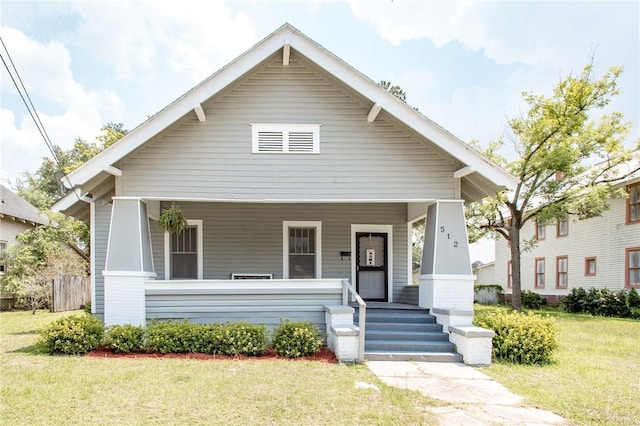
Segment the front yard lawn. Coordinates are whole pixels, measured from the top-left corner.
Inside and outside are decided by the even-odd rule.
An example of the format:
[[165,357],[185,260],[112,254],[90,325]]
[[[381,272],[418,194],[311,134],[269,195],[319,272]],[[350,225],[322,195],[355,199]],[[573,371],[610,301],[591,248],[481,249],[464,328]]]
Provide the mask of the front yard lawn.
[[[535,313],[554,316],[560,327],[560,346],[553,364],[542,366],[523,366],[501,363],[495,363],[481,370],[516,393],[526,397],[528,403],[551,410],[576,424],[585,425],[640,425],[638,398],[640,394],[640,321],[627,319],[596,317],[579,314],[570,314],[555,310],[544,310]],[[476,314],[502,308],[493,308],[476,305]]]
[[[26,312],[0,312],[0,365],[2,377],[0,424],[23,425],[45,424],[49,425],[80,424],[104,425],[121,424],[367,424],[437,424],[437,419],[423,407],[438,404],[418,393],[384,385],[363,365],[352,366],[301,361],[220,360],[208,361],[181,359],[145,358],[133,359],[36,355],[33,345],[39,328],[63,315],[39,311],[36,315]],[[356,382],[373,383],[382,390],[356,389]]]

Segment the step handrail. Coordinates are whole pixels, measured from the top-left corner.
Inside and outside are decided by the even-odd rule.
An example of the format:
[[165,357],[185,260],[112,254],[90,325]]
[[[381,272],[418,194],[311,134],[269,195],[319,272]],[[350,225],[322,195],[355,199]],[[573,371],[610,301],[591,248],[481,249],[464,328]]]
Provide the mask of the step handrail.
[[349,294],[351,294],[359,306],[358,315],[358,321],[359,333],[358,337],[359,341],[358,346],[358,362],[364,362],[365,331],[366,309],[366,304],[347,279],[342,279],[343,293],[343,305],[348,307],[349,298]]

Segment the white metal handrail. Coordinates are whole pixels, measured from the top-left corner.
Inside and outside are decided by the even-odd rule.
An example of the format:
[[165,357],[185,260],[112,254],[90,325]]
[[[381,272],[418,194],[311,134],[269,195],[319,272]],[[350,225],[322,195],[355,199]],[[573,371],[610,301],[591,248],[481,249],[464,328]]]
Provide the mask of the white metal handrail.
[[359,363],[364,361],[365,332],[366,304],[347,279],[342,280],[343,290],[343,305],[348,306],[349,298],[349,294],[351,294],[359,306],[358,318],[359,334],[358,359]]

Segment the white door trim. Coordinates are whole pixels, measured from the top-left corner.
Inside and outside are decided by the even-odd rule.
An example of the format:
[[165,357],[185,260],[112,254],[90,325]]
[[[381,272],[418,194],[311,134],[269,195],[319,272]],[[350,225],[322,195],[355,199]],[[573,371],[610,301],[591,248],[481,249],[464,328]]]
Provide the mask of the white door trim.
[[393,225],[367,224],[351,224],[351,282],[354,287],[356,286],[356,263],[357,259],[356,244],[356,233],[362,232],[383,233],[387,233],[387,258],[386,260],[388,268],[387,286],[388,294],[388,303],[393,303]]

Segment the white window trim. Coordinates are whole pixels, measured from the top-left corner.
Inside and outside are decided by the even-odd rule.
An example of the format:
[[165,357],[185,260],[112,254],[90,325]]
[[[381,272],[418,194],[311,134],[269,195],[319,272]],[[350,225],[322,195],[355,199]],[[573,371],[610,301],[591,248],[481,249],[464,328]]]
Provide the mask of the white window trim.
[[[271,123],[251,123],[252,129],[252,153],[259,154],[318,154],[320,151],[320,142],[319,138],[320,124],[293,124]],[[283,151],[278,151],[264,152],[259,150],[259,133],[265,131],[273,132],[274,131],[283,131]],[[308,152],[289,152],[289,132],[312,132],[313,136],[313,150]]]
[[304,227],[316,229],[316,257],[315,261],[316,275],[316,279],[322,279],[322,221],[283,221],[283,279],[289,279],[289,228],[297,228]]
[[353,224],[351,226],[351,283],[355,288],[356,278],[356,263],[357,259],[356,244],[356,233],[364,232],[379,233],[387,233],[387,258],[385,261],[387,262],[388,282],[388,298],[387,303],[392,303],[393,301],[393,248],[393,225],[379,225]]
[[[197,240],[197,279],[202,281],[203,277],[203,220],[193,220],[189,219],[187,222],[189,226],[196,226]],[[164,270],[165,280],[171,280],[171,241],[169,232],[164,232],[164,263],[165,261]]]

